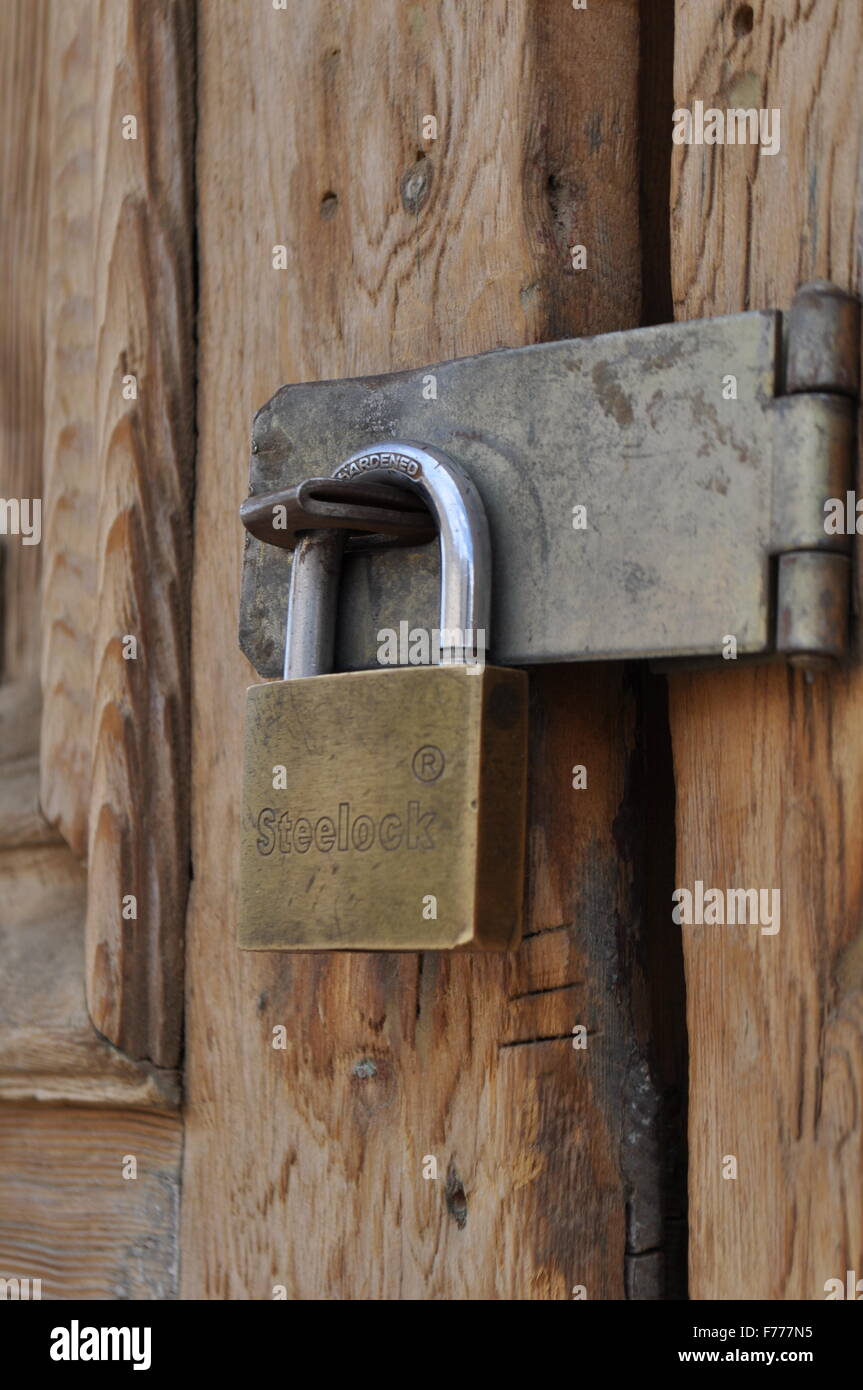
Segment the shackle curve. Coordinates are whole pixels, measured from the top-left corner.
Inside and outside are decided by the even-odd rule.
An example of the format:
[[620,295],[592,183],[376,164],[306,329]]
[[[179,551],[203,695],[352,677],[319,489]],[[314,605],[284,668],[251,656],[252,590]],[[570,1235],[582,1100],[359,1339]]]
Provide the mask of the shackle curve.
[[[425,501],[437,526],[440,552],[439,655],[441,664],[463,664],[483,655],[487,645],[491,586],[491,552],[488,523],[481,496],[470,478],[446,453],[431,446],[403,441],[388,441],[357,451],[335,469],[332,476],[341,479],[361,478],[414,489]],[[344,531],[323,529],[303,538],[294,553],[288,604],[284,673],[285,679],[315,675],[331,669]]]

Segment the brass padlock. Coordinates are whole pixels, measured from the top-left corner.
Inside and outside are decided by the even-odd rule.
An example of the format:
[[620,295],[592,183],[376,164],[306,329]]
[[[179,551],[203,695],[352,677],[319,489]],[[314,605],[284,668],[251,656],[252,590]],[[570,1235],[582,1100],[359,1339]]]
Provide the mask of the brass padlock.
[[[414,488],[424,497],[438,528],[441,561],[440,626],[434,636],[439,663],[350,673],[318,674],[331,665],[344,531],[324,530],[305,537],[294,554],[288,603],[284,681],[252,685],[247,692],[239,929],[240,948],[263,950],[372,950],[505,949],[517,946],[521,938],[526,802],[527,676],[521,671],[484,664],[490,593],[490,547],[484,506],[472,482],[440,450],[392,442],[353,455],[334,475],[392,482]],[[412,630],[412,648],[422,656],[423,641]]]

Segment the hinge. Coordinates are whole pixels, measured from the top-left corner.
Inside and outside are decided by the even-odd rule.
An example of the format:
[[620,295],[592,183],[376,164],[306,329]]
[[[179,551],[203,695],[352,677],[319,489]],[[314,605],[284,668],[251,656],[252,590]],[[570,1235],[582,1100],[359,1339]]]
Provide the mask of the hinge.
[[[284,386],[258,413],[254,421],[250,482],[257,532],[246,537],[240,629],[241,646],[262,677],[281,673],[290,553],[260,539],[267,497],[310,477],[328,476],[355,452],[401,439],[441,448],[469,474],[482,495],[491,528],[493,569],[490,656],[501,665],[619,658],[711,662],[727,657],[730,640],[740,659],[783,658],[815,666],[841,658],[847,646],[853,528],[828,528],[826,513],[852,489],[856,404],[859,387],[859,302],[833,285],[817,281],[800,289],[787,316],[771,310],[498,351],[390,375]],[[380,631],[436,626],[438,594],[436,546],[353,554],[346,558],[337,641],[337,665],[344,670],[376,666]]]
[[814,282],[798,292],[789,315],[784,347],[784,394],[776,400],[775,419],[771,552],[778,557],[775,648],[794,664],[815,667],[842,657],[847,647],[853,534],[829,532],[826,525],[831,498],[844,503],[853,481],[856,414],[859,373],[859,303],[826,282]]

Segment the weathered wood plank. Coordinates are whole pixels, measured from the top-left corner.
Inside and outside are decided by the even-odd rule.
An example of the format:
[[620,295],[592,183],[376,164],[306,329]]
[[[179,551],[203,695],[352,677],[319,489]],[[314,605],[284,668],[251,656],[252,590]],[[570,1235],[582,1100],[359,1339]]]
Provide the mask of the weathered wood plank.
[[[174,1296],[177,1276],[177,1204],[181,1135],[176,1113],[179,1100],[178,1076],[129,1059],[96,1033],[86,1010],[84,968],[85,870],[39,808],[40,664],[40,559],[47,549],[56,587],[62,585],[63,557],[44,535],[41,545],[23,546],[17,537],[4,538],[4,656],[0,694],[0,1102],[0,1278],[42,1279],[42,1297],[145,1298]],[[50,141],[46,109],[51,86],[49,35],[73,13],[61,6],[17,0],[0,6],[0,110],[0,274],[3,278],[0,338],[0,496],[41,498],[46,341],[55,355],[70,343],[85,359],[92,346],[76,316],[81,310],[68,281],[67,318],[45,322],[49,176],[67,147],[60,129]],[[68,246],[56,245],[55,277],[78,273],[82,251],[80,228],[70,225]],[[80,130],[74,82],[63,86],[70,130]],[[70,408],[80,379],[67,360],[65,408]],[[138,1179],[122,1179],[123,1155],[138,1158]],[[88,609],[75,607],[75,592],[69,614],[87,632]],[[78,173],[88,160],[83,144],[77,157]],[[78,187],[75,171],[67,168],[69,191]],[[86,723],[86,691],[78,709]],[[79,734],[73,712],[67,732]],[[75,54],[68,53],[68,68],[76,70]]]
[[[87,955],[89,1004],[96,1027],[131,1055],[172,1066],[179,1056],[183,916],[188,885],[188,619],[194,418],[192,144],[194,112],[194,6],[187,0],[69,1],[52,9],[48,330],[45,485],[47,565],[44,588],[42,803],[49,820],[88,863]],[[137,918],[122,917],[123,899],[136,899]]]
[[58,831],[49,825],[42,814],[39,802],[39,732],[41,720],[41,702],[38,678],[0,684],[0,850],[63,843]]
[[[0,1236],[0,1277],[42,1279],[42,1299],[165,1300],[176,1296],[178,1276],[177,1219],[181,1126],[177,1117],[108,1111],[2,1105],[0,1109],[0,1209],[4,1213]],[[137,1160],[136,1177],[123,1177],[132,1170],[128,1158]]]
[[37,682],[23,681],[0,686],[0,900],[2,904],[2,968],[0,972],[0,1100],[175,1110],[180,1100],[179,1074],[126,1057],[93,1029],[85,1002],[85,953],[86,873],[56,830],[48,825],[38,807],[38,746],[41,709]]
[[[283,382],[382,371],[556,335],[607,331],[639,320],[638,184],[635,151],[638,51],[637,5],[618,0],[580,12],[549,3],[403,5],[356,0],[333,8],[302,0],[285,13],[261,4],[209,4],[201,11],[198,189],[202,297],[194,629],[194,863],[188,974],[188,1092],[183,1251],[185,1297],[266,1297],[281,1283],[292,1297],[569,1298],[578,1283],[594,1298],[624,1296],[624,1267],[656,1245],[655,1183],[644,1202],[643,1176],[653,1159],[639,1153],[621,1169],[622,1140],[641,1123],[639,1095],[653,1091],[631,1001],[640,918],[627,811],[636,714],[620,669],[536,673],[533,686],[530,936],[518,958],[238,955],[235,943],[236,846],[244,685],[254,676],[235,648],[241,535],[236,510],[244,493],[252,412]],[[593,1035],[586,1052],[572,1049],[572,1027],[583,1021]],[[588,764],[588,791],[572,791],[572,764]],[[572,270],[569,247],[587,245],[588,270]],[[437,1158],[438,1180],[422,1180],[424,1154]],[[437,140],[422,140],[423,116],[438,118]],[[287,270],[272,269],[275,245],[287,248]],[[287,1028],[286,1050],[271,1047],[275,1026]]]
[[72,0],[69,5],[50,5],[47,130],[50,150],[47,287],[45,310],[46,337],[43,543],[46,555],[42,602],[43,638],[41,673],[45,700],[41,797],[46,817],[59,828],[76,855],[86,856],[90,776],[90,734],[96,578],[95,520],[99,511],[94,426],[94,346],[96,331],[93,298],[95,228],[94,224],[93,115],[95,84],[93,49],[96,14],[92,0]]
[[[860,858],[863,677],[856,659],[847,672],[814,680],[779,668],[681,676],[671,680],[671,710],[678,789],[678,884],[780,888],[781,929],[770,937],[753,928],[684,927],[691,1067],[691,1294],[692,1298],[823,1299],[825,1280],[863,1268],[863,935],[863,870]],[[673,200],[673,276],[677,315],[686,318],[789,303],[797,284],[819,275],[860,292],[862,97],[859,68],[863,23],[860,7],[835,0],[808,6],[782,0],[747,6],[677,1],[676,106],[779,108],[782,152],[770,157],[749,146],[679,146],[675,152]],[[738,1158],[737,1180],[722,1178],[724,1155]]]
[[[0,474],[0,498],[33,501],[42,499],[43,381],[45,366],[45,339],[42,309],[45,292],[48,148],[45,114],[48,15],[44,5],[6,4],[0,13],[0,132],[0,240]],[[38,609],[42,546],[12,535],[0,541],[0,579],[2,583],[0,677],[8,681],[32,679],[39,669]]]

